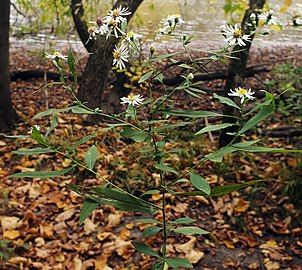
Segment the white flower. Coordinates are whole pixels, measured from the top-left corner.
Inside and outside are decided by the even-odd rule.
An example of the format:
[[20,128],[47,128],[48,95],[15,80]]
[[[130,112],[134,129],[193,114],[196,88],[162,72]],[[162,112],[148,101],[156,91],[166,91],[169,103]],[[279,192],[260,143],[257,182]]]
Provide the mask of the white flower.
[[[96,35],[100,33],[100,30],[98,26],[96,25],[92,25],[88,27],[89,39],[96,39]],[[94,22],[89,22],[95,24],[97,23]]]
[[273,25],[278,26],[276,25],[281,25],[281,24],[278,20],[276,16],[274,15],[274,11],[272,10],[268,10],[270,11],[266,11],[258,15],[258,19],[261,21],[262,21],[267,25]]
[[67,60],[68,56],[62,54],[58,51],[56,51],[52,54],[45,52],[46,58],[53,60],[59,60],[57,59]]
[[128,104],[134,106],[140,105],[143,102],[144,98],[139,94],[135,94],[131,93],[126,97],[122,97],[121,100],[121,104]]
[[171,14],[173,15],[168,15],[166,18],[162,19],[162,24],[163,22],[164,27],[169,27],[173,28],[178,27],[185,23],[182,19],[179,14]]
[[125,33],[120,29],[120,25],[119,24],[116,20],[112,18],[110,21],[107,21],[109,29],[109,31],[107,35],[107,39],[109,37],[113,30],[113,32],[115,37],[118,38],[119,38],[119,34],[120,34],[124,35]]
[[241,104],[243,103],[246,98],[252,100],[254,99],[253,94],[254,96],[254,92],[251,91],[251,89],[246,89],[241,87],[237,87],[236,89],[235,87],[235,91],[231,90],[229,91],[232,92],[227,95],[232,96],[233,96],[241,98]]
[[115,46],[115,49],[113,53],[113,57],[114,57],[113,61],[113,65],[114,65],[120,69],[126,68],[125,63],[123,62],[128,62],[129,54],[128,50],[125,44],[123,44],[119,47]]
[[182,19],[179,14],[172,14],[174,15],[169,15],[161,21],[163,25],[163,27],[157,30],[158,33],[164,35],[168,35],[172,33],[175,29],[175,28],[180,26],[185,23]]
[[240,46],[244,46],[247,44],[244,42],[248,42],[251,40],[249,35],[245,35],[242,30],[240,26],[237,23],[234,27],[230,25],[222,25],[220,28],[221,31],[223,36],[225,36],[227,42],[232,46],[236,45],[237,44]]
[[32,134],[34,128],[39,131],[41,130],[41,127],[39,125],[35,125],[32,127],[31,128],[29,132],[29,134]]
[[119,6],[119,7],[114,9],[110,11],[109,12],[105,18],[105,22],[106,21],[110,22],[108,21],[114,20],[118,23],[120,23],[126,21],[127,19],[123,17],[130,15],[131,13],[128,8],[129,7],[125,7]]
[[125,39],[124,38],[123,42],[125,41],[129,41],[127,42],[131,41],[135,42],[142,38],[144,36],[135,33],[131,31],[127,33]]

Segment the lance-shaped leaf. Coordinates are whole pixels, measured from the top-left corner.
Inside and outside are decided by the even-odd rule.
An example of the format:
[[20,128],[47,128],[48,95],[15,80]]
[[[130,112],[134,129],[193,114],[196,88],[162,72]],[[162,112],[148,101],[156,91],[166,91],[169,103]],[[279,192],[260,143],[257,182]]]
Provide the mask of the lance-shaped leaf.
[[211,125],[207,126],[203,128],[196,133],[195,134],[195,135],[199,135],[204,133],[209,132],[215,131],[227,128],[228,127],[233,126],[236,124],[228,123],[221,123],[223,124]]
[[210,185],[209,184],[204,178],[197,174],[192,172],[190,172],[190,181],[194,187],[195,187],[200,190],[204,192],[205,194],[210,195],[211,191]]
[[160,257],[158,253],[155,251],[149,246],[148,245],[138,241],[132,241],[132,244],[138,252],[145,254],[150,256],[159,258]]
[[241,110],[241,109],[234,101],[229,98],[220,96],[215,93],[213,94],[214,98],[215,98],[219,99],[220,103],[225,104],[229,106],[233,107],[239,110]]
[[209,232],[198,227],[193,226],[190,226],[186,227],[180,227],[173,230],[175,231],[173,232],[182,234],[187,235],[199,235],[208,234]]
[[65,174],[75,168],[75,166],[73,166],[62,170],[52,171],[33,171],[17,173],[9,176],[11,178],[37,178],[44,179],[57,177]]
[[157,163],[153,166],[157,169],[165,172],[173,173],[177,175],[179,174],[176,170],[169,166],[162,163]]
[[142,83],[146,81],[152,76],[154,71],[153,70],[143,75],[140,79],[138,83]]
[[162,112],[168,115],[179,116],[193,118],[213,117],[219,116],[223,116],[224,115],[220,114],[210,111],[196,111],[182,110],[184,111],[178,110],[164,110]]
[[164,258],[164,260],[168,265],[170,267],[174,269],[184,268],[189,269],[193,269],[193,265],[188,261],[186,259],[180,258]]
[[[267,117],[273,113],[275,108],[274,98],[273,97],[270,93],[266,92],[266,103],[261,106],[259,112],[247,122],[245,124],[242,128],[238,133],[239,136],[248,130],[254,127],[260,122]],[[268,103],[267,105],[267,101],[270,101],[269,105]]]
[[92,170],[94,166],[99,154],[96,146],[93,145],[90,149],[86,152],[84,157],[86,165],[90,170]]
[[80,214],[79,223],[82,224],[89,215],[90,217],[90,215],[101,203],[96,201],[89,198],[86,198],[82,206]]
[[12,153],[20,155],[34,155],[41,154],[52,153],[56,152],[54,150],[49,148],[45,148],[37,147],[38,148],[25,149],[27,148],[22,148],[15,151],[12,151]]

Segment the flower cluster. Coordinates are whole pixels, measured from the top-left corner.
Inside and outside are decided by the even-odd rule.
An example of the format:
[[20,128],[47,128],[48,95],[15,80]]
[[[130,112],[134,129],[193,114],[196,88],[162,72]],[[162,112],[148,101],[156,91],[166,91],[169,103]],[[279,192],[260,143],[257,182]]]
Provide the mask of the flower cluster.
[[251,89],[247,89],[240,87],[236,88],[235,87],[235,91],[231,90],[229,91],[232,92],[227,95],[232,96],[239,97],[241,100],[241,104],[244,103],[245,99],[253,100],[254,99],[253,94],[254,96],[254,92],[251,91]]
[[241,28],[237,23],[234,27],[230,25],[222,25],[220,28],[222,34],[226,39],[226,40],[229,44],[229,45],[233,46],[238,44],[240,46],[246,46],[246,42],[250,42],[251,40],[250,35],[248,35],[244,34],[242,29]]
[[157,31],[159,35],[169,35],[173,33],[175,29],[176,28],[180,26],[185,23],[182,19],[179,14],[172,14],[174,15],[169,15],[161,21],[163,25],[164,26]]
[[128,9],[128,7],[124,7],[121,6],[109,11],[106,16],[102,19],[103,18],[98,18],[96,22],[90,22],[91,25],[90,25],[89,29],[88,27],[89,39],[95,39],[98,34],[103,35],[107,34],[107,38],[113,33],[116,38],[119,38],[120,33],[121,35],[126,34],[122,31],[121,27],[121,23],[127,22],[126,16],[130,15],[131,13]]

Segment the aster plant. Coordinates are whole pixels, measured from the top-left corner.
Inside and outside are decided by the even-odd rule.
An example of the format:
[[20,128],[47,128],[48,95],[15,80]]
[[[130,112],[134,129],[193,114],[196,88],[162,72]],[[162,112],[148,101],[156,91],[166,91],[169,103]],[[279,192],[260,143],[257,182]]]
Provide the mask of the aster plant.
[[[220,50],[212,52],[208,59],[192,59],[189,46],[192,37],[181,34],[181,26],[186,22],[178,15],[171,15],[162,20],[160,28],[155,33],[155,38],[162,35],[169,36],[173,41],[182,43],[183,51],[164,55],[157,54],[154,45],[150,45],[150,50],[146,52],[141,50],[137,43],[140,35],[132,33],[126,33],[123,24],[127,23],[124,17],[130,13],[126,7],[120,7],[111,11],[103,18],[92,24],[89,34],[94,39],[97,35],[122,36],[123,39],[113,52],[114,59],[112,64],[119,69],[126,69],[125,62],[138,57],[142,58],[150,70],[141,76],[139,83],[148,82],[149,88],[147,92],[139,93],[131,93],[126,97],[121,98],[121,102],[125,107],[125,111],[119,114],[110,115],[103,112],[98,108],[90,109],[78,100],[75,94],[77,83],[76,62],[71,51],[66,57],[58,53],[45,55],[59,68],[62,75],[61,82],[65,89],[74,97],[75,101],[73,105],[62,109],[52,109],[39,113],[35,118],[53,116],[50,127],[40,129],[34,125],[29,136],[39,144],[39,148],[18,150],[13,153],[21,155],[53,153],[68,158],[71,162],[70,166],[59,171],[24,172],[11,175],[12,178],[45,178],[58,177],[64,174],[72,173],[78,167],[93,173],[103,184],[98,186],[90,187],[75,185],[68,185],[71,189],[80,195],[84,201],[81,211],[80,220],[81,225],[94,210],[103,205],[111,205],[118,209],[131,212],[142,212],[149,216],[136,221],[148,225],[141,236],[145,240],[155,235],[162,235],[153,248],[144,241],[137,240],[133,241],[134,248],[139,252],[153,257],[153,270],[162,270],[170,268],[177,269],[181,268],[192,269],[193,265],[185,258],[171,257],[167,250],[168,238],[175,238],[177,234],[186,235],[203,235],[212,233],[206,229],[200,220],[196,226],[197,221],[185,216],[177,219],[171,219],[167,212],[167,196],[186,197],[198,195],[209,197],[221,196],[259,182],[255,180],[237,185],[211,187],[200,171],[205,162],[221,163],[224,155],[239,151],[252,152],[289,152],[281,148],[268,148],[257,145],[258,140],[237,142],[238,139],[274,112],[274,97],[266,91],[264,100],[257,100],[257,104],[247,111],[245,105],[255,99],[253,90],[240,87],[230,91],[229,96],[239,97],[239,102],[235,102],[228,97],[213,94],[213,98],[222,104],[235,108],[240,111],[240,116],[224,115],[215,111],[175,110],[172,97],[181,92],[185,92],[193,97],[202,99],[202,93],[198,88],[198,84],[194,82],[194,74],[211,62],[227,57],[229,46],[237,44],[244,46],[246,42],[250,42],[248,35],[242,33],[240,26],[227,26],[223,28],[223,34],[226,38],[227,44]],[[109,120],[106,130],[115,129],[123,137],[140,144],[144,150],[141,154],[146,155],[152,160],[153,166],[150,170],[159,175],[160,182],[156,189],[146,190],[141,196],[137,196],[113,183],[110,178],[102,175],[96,169],[99,154],[97,146],[90,147],[85,154],[84,158],[77,156],[77,148],[91,139],[94,135],[89,135],[83,138],[78,142],[68,146],[54,144],[50,139],[50,135],[58,125],[58,113],[68,113],[79,114],[93,114],[102,116]],[[172,154],[168,146],[174,139],[174,135],[182,127],[194,124],[198,120],[217,116],[228,119],[233,121],[209,125],[193,132],[195,137],[213,131],[218,131],[231,126],[235,127],[234,139],[226,146],[211,153],[206,154],[192,166],[180,170],[181,166],[170,164],[169,159]],[[157,64],[163,59],[169,61],[174,65],[185,69],[182,81],[176,86],[168,89],[163,82],[164,78],[163,69]],[[162,93],[159,97],[153,93],[152,84],[155,80],[162,84]],[[187,55],[191,61],[186,64],[177,61],[173,58],[180,53]],[[159,202],[152,201],[149,196],[156,193],[161,195]],[[64,70],[66,64],[72,80],[68,80]],[[148,117],[142,117],[140,113],[142,109]]]

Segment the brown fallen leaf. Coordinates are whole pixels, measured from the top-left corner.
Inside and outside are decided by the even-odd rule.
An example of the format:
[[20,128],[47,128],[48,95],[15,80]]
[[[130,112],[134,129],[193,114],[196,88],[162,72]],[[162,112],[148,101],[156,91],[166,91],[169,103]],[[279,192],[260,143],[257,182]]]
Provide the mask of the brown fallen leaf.
[[119,213],[115,213],[117,214],[109,214],[108,217],[108,222],[107,226],[111,228],[115,228],[116,227],[120,224],[121,220],[121,214]]
[[19,225],[20,223],[20,219],[18,217],[10,216],[2,216],[0,217],[1,219],[1,226],[3,231],[12,230],[16,229]]
[[86,218],[86,220],[84,222],[84,231],[86,235],[91,234],[93,232],[95,232],[98,226],[98,225],[93,223],[91,220],[92,219]]
[[35,183],[32,183],[29,189],[29,197],[34,199],[38,197],[39,195],[40,197],[41,191],[41,187],[37,182],[33,182]]
[[242,213],[246,211],[249,207],[249,202],[244,200],[240,198],[234,198],[234,202],[233,200],[235,206],[234,210],[238,213]]
[[3,233],[3,238],[6,239],[13,240],[19,237],[20,236],[20,232],[17,230],[8,230]]
[[70,219],[75,213],[75,209],[69,209],[71,210],[67,210],[59,214],[55,219],[56,222],[60,222]]

